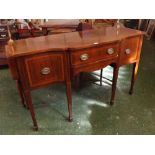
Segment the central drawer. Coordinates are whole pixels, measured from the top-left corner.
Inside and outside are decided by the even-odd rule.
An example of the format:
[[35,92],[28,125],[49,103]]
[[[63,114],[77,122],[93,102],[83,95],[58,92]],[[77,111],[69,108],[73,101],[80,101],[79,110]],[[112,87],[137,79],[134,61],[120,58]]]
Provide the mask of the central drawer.
[[39,86],[50,83],[55,82],[59,82],[64,81],[64,61],[63,54],[47,54],[45,55],[41,55],[28,58],[27,57],[25,61],[26,65],[26,68],[29,80],[29,83],[31,87]]
[[71,65],[75,66],[78,65],[84,65],[88,63],[95,62],[101,60],[105,60],[105,61],[110,59],[114,59],[113,58],[118,56],[119,43],[110,43],[112,44],[108,44],[92,47],[85,49],[72,51],[71,54]]

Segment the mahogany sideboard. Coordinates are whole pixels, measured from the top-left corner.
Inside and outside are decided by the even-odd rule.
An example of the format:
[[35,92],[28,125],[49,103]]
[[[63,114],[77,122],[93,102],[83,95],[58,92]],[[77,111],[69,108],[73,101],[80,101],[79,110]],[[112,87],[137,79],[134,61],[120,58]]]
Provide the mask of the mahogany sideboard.
[[23,106],[27,107],[30,111],[31,116],[33,121],[34,129],[38,131],[38,127],[32,102],[31,93],[32,90],[55,83],[64,83],[66,86],[66,93],[68,101],[69,120],[72,121],[72,106],[71,83],[71,79],[77,75],[82,72],[90,72],[101,69],[109,65],[113,64],[114,68],[113,78],[112,85],[112,91],[110,103],[113,104],[114,100],[119,67],[126,64],[133,64],[133,72],[132,76],[130,92],[132,92],[133,88],[134,82],[136,78],[137,71],[140,58],[141,49],[143,38],[144,33],[140,31],[122,27],[121,28],[113,27],[107,27],[97,30],[88,30],[61,34],[44,36],[33,38],[24,39],[15,41],[14,42],[10,41],[6,49],[9,65],[12,75],[13,79],[16,80]]

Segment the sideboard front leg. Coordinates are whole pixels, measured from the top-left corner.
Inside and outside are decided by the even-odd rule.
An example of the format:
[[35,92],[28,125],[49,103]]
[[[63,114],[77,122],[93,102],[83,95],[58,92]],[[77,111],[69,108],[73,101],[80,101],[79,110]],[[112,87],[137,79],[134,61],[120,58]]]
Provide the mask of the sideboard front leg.
[[21,100],[22,105],[26,108],[27,108],[27,104],[26,106],[25,101],[22,87],[19,80],[16,81],[16,82],[18,90]]
[[72,98],[71,94],[72,96],[71,91],[71,83],[72,82],[68,81],[66,83],[66,90],[68,105],[69,119],[69,121],[72,121],[73,117],[72,116]]
[[37,131],[38,129],[37,121],[36,121],[34,109],[32,103],[32,99],[30,91],[26,91],[24,92],[25,96],[26,102],[29,108],[32,119],[34,127],[34,130]]
[[110,105],[113,105],[114,103],[115,94],[116,90],[117,81],[118,77],[119,67],[115,65],[114,68],[113,74],[112,87],[112,93],[110,103]]
[[137,62],[133,64],[133,68],[132,75],[131,84],[129,94],[133,94],[133,89],[136,78],[139,64],[139,62]]

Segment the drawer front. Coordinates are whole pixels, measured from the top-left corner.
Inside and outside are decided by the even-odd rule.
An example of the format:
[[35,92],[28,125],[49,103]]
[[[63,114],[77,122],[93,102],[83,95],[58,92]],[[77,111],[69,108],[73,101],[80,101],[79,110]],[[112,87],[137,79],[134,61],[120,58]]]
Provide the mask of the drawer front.
[[135,36],[137,37],[134,37],[126,39],[122,42],[122,46],[120,54],[120,64],[124,64],[131,63],[137,59],[138,53],[139,52],[140,52],[139,50],[140,36]]
[[96,47],[93,47],[82,50],[72,51],[71,56],[71,64],[74,65],[84,65],[88,63],[92,63],[100,60],[108,60],[114,58],[118,56],[118,51],[119,45],[118,43],[114,43],[112,44],[108,44]]
[[45,54],[47,55],[33,56],[35,57],[26,58],[26,61],[25,59],[27,74],[28,72],[29,83],[31,87],[39,86],[50,83],[55,82],[59,82],[64,81],[64,63],[63,54]]

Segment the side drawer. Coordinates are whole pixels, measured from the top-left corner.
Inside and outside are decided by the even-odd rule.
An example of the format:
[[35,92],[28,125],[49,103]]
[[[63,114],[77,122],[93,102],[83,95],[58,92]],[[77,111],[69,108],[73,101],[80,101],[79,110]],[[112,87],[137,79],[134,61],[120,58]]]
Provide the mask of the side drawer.
[[44,54],[46,55],[41,55],[30,57],[25,59],[26,69],[28,75],[29,81],[30,86],[32,87],[39,86],[50,83],[55,82],[59,82],[64,81],[64,58],[63,54]]
[[119,43],[113,43],[111,44],[107,44],[94,47],[88,48],[83,50],[79,50],[71,51],[71,64],[74,65],[86,65],[88,63],[97,62],[95,61],[104,60],[108,60],[118,56]]
[[136,36],[134,37],[125,39],[122,43],[121,48],[119,63],[123,65],[124,64],[132,63],[132,62],[136,60],[138,56],[138,52],[140,52],[139,49],[140,40],[140,36]]

